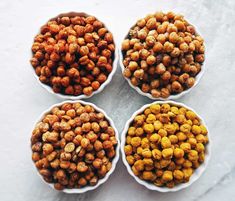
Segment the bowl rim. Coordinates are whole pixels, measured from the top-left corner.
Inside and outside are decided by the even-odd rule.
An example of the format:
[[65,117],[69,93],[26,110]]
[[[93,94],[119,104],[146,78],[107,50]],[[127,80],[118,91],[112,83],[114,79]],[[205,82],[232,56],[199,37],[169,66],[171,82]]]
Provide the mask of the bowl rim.
[[[200,178],[200,177],[206,169],[208,165],[209,161],[211,157],[211,145],[212,143],[209,130],[205,123],[204,119],[193,109],[185,104],[170,100],[166,101],[156,101],[149,104],[146,104],[134,112],[130,118],[126,123],[124,128],[121,134],[121,154],[122,160],[128,172],[137,182],[138,183],[144,186],[150,190],[166,193],[164,192],[175,192],[183,189],[188,187]],[[134,119],[135,116],[141,113],[152,104],[165,104],[163,103],[167,103],[171,105],[176,106],[184,107],[189,110],[193,111],[199,118],[204,126],[206,126],[208,133],[207,135],[209,139],[209,143],[206,145],[205,160],[204,162],[200,164],[200,166],[196,169],[188,182],[179,184],[172,188],[155,186],[155,185],[146,181],[142,180],[138,177],[134,175],[133,170],[132,172],[131,167],[126,160],[126,156],[124,151],[124,147],[126,142],[126,136],[128,129],[130,125]]]
[[[123,75],[123,74],[125,67],[123,64],[123,60],[122,45],[123,40],[125,40],[128,36],[130,29],[134,27],[138,19],[142,19],[140,18],[138,18],[133,24],[130,28],[128,32],[119,44],[119,64],[121,68],[122,75],[127,81],[131,88],[132,88],[137,91],[140,95],[147,97],[150,99],[155,100],[163,100],[161,101],[168,100],[175,100],[180,98],[191,91],[192,89],[196,87],[204,74],[205,70],[206,58],[206,49],[205,47],[204,57],[204,61],[201,65],[201,70],[195,77],[195,82],[193,86],[192,87],[185,90],[180,93],[172,95],[168,96],[170,97],[164,98],[160,97],[156,98],[151,95],[151,93],[145,93],[137,86],[132,85],[130,79],[129,79]],[[202,35],[197,26],[192,23],[188,20],[186,19],[187,22],[195,28],[196,32],[196,34],[202,37]],[[204,45],[206,48],[206,42],[204,39]],[[147,15],[146,13],[145,17]]]
[[[39,80],[39,76],[36,73],[34,67],[33,67],[30,62],[30,67],[33,72],[33,74],[35,78],[41,87],[45,89],[51,94],[63,100],[77,100],[90,98],[94,95],[100,93],[111,81],[117,69],[118,61],[118,49],[116,41],[115,43],[114,34],[113,37],[113,42],[115,46],[114,57],[112,65],[113,68],[111,72],[108,74],[107,79],[104,83],[101,84],[98,90],[91,92],[93,93],[89,96],[85,95],[86,94],[81,94],[77,96],[71,95],[67,95],[59,93],[55,93],[52,89],[52,87],[43,83]],[[49,19],[45,24],[49,21],[52,20],[53,20],[59,17],[68,16],[94,16],[94,15],[90,15],[84,12],[76,12],[70,11],[72,12],[62,13],[60,14],[55,17]],[[32,59],[33,55],[31,48],[30,49],[30,60]],[[110,30],[105,23],[101,21],[106,29],[109,30]],[[32,43],[32,45],[34,41],[34,37],[39,33],[40,33],[40,28],[39,31],[34,35]],[[95,15],[96,18],[96,19],[100,20],[96,17]],[[43,25],[39,27],[41,28]]]
[[[108,122],[109,122],[110,126],[112,126],[115,132],[115,136],[117,140],[117,144],[115,149],[116,153],[115,157],[112,160],[112,166],[111,168],[106,174],[103,178],[99,179],[96,185],[92,186],[85,186],[79,189],[80,188],[71,188],[73,189],[66,188],[60,191],[69,194],[76,193],[78,194],[93,190],[97,188],[101,185],[107,181],[110,176],[114,171],[116,167],[117,163],[119,159],[120,153],[120,143],[118,130],[116,128],[113,121],[107,114],[105,111],[94,104],[86,101],[78,100],[67,100],[52,105],[47,109],[42,112],[36,120],[34,124],[33,123],[33,127],[31,130],[30,138],[32,136],[32,132],[35,127],[43,118],[46,114],[50,113],[53,108],[56,107],[60,106],[66,103],[80,103],[83,105],[89,105],[93,107],[97,111],[103,113]],[[33,165],[36,170],[37,174],[44,183],[48,185],[55,190],[53,183],[48,183],[43,179],[35,165],[35,163],[31,158],[31,161]],[[31,144],[31,140],[29,143],[30,152],[32,153]]]

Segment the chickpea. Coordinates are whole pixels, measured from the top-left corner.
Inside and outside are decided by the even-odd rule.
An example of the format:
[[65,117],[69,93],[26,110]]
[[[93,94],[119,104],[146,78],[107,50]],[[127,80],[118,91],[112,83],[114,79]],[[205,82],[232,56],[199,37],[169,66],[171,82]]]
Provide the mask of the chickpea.
[[146,37],[145,41],[147,45],[151,47],[155,44],[156,40],[154,36],[149,35],[149,36]]
[[161,138],[162,137],[158,134],[152,134],[149,139],[150,141],[156,143],[160,142]]
[[88,148],[86,147],[90,144],[90,140],[86,138],[82,138],[81,142],[81,146],[84,148]]
[[144,150],[143,148],[142,155],[145,159],[146,158],[151,158],[152,154],[149,148],[145,148]]
[[171,147],[171,143],[169,139],[167,137],[163,137],[161,140],[161,145],[163,149],[170,148]]
[[191,145],[188,143],[182,143],[180,146],[180,147],[184,152],[188,153],[191,149]]
[[205,148],[203,144],[201,143],[197,143],[196,146],[196,151],[200,153],[203,152],[204,152]]
[[136,134],[136,136],[141,136],[145,133],[144,132],[143,128],[139,127],[140,128],[137,128],[135,132]]
[[193,125],[192,128],[192,132],[197,135],[201,133],[201,127],[196,125]]
[[184,155],[184,150],[180,148],[175,148],[174,151],[174,157],[177,158],[182,158]]
[[162,150],[162,154],[163,158],[168,159],[172,158],[173,154],[173,149],[171,148],[167,148]]
[[131,145],[134,147],[138,147],[141,143],[141,138],[139,137],[133,137],[131,140]]
[[173,180],[173,175],[171,171],[164,171],[162,177],[163,181],[168,182],[172,180]]
[[144,148],[149,148],[150,144],[149,146],[149,142],[148,138],[143,138],[141,141],[141,147]]
[[132,155],[128,155],[127,157],[126,155],[126,159],[129,165],[133,165],[135,161],[134,157]]
[[184,173],[180,170],[174,170],[173,174],[174,178],[176,178],[178,180],[182,180],[184,177]]
[[54,149],[52,145],[48,143],[46,143],[42,146],[43,154],[45,155],[49,155]]
[[156,121],[154,121],[153,126],[154,124],[154,128],[157,132],[158,131],[163,128],[163,124],[158,120]]
[[184,132],[182,133],[187,133],[191,131],[191,126],[188,124],[184,124],[180,126],[180,131]]
[[141,160],[137,160],[134,164],[135,169],[138,171],[143,171],[144,169],[144,162]]
[[153,124],[145,124],[143,129],[144,129],[145,132],[149,134],[153,133],[154,129],[154,128]]

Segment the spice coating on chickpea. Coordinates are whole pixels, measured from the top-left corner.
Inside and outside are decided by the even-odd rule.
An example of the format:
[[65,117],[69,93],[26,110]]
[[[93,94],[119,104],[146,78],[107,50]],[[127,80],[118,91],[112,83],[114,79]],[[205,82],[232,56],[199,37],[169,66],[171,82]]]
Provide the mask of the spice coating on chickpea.
[[[131,84],[141,89],[145,93],[149,93],[156,98],[167,98],[171,95],[178,94],[190,88],[194,85],[196,76],[200,73],[202,65],[204,61],[205,47],[203,38],[198,34],[193,26],[189,24],[187,20],[181,15],[176,14],[172,12],[166,13],[158,12],[136,21],[137,22],[130,30],[122,45],[123,64],[125,68],[123,74],[126,78],[131,80]],[[151,82],[157,80],[159,84],[154,84]]]
[[[115,131],[106,118],[103,113],[96,111],[91,105],[83,105],[78,102],[76,103],[65,103],[52,109],[49,113],[45,115],[39,123],[35,127],[32,133],[31,139],[32,159],[34,161],[35,165],[45,181],[54,184],[55,189],[62,190],[65,188],[81,188],[89,185],[93,186],[96,185],[99,179],[103,178],[112,166],[112,161],[116,154],[117,140],[115,136]],[[132,154],[132,146],[128,145],[126,148],[126,153],[130,155]],[[133,159],[130,157],[130,164],[134,163]],[[87,124],[89,124],[89,131],[87,128]]]
[[[176,105],[172,103],[160,103],[162,104],[153,103],[141,113],[136,115],[131,123],[126,135],[126,143],[124,147],[124,152],[126,156],[127,163],[131,166],[133,173],[141,179],[151,183],[157,186],[165,186],[169,188],[172,188],[178,184],[188,182],[193,173],[205,159],[206,146],[208,142],[207,130],[205,126],[196,114],[192,111],[184,107]],[[140,128],[142,128],[142,132],[140,133]]]
[[43,26],[42,26],[39,34],[35,36],[33,45],[31,49],[33,54],[31,61],[31,63],[40,81],[45,84],[51,87],[55,93],[58,93],[66,95],[77,96],[83,94],[89,97],[95,91],[99,89],[102,84],[106,81],[113,68],[113,64],[115,47],[112,34],[103,26],[105,25],[93,16],[84,16],[75,14],[68,17],[58,17],[50,20]]

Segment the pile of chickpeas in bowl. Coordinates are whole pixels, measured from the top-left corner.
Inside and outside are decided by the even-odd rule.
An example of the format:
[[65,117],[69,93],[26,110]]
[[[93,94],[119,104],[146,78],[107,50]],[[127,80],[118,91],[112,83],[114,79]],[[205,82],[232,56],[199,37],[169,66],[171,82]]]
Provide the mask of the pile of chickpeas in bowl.
[[35,70],[36,77],[40,84],[50,92],[57,95],[61,98],[74,99],[86,98],[91,96],[96,93],[100,92],[111,80],[116,68],[116,63],[117,57],[112,33],[108,30],[104,24],[95,17],[84,13],[72,13],[62,14],[48,21],[45,25],[41,27],[40,33],[35,36],[32,48],[32,53],[31,64]]
[[58,190],[63,190],[68,193],[75,192],[79,193],[94,189],[107,180],[109,176],[113,171],[119,156],[119,150],[118,133],[112,121],[103,111],[92,104],[81,101],[77,102],[65,102],[55,105],[42,115],[40,119],[36,124],[33,130],[31,138],[32,159],[41,177],[48,183],[53,184],[53,187]]
[[203,38],[198,34],[198,30],[186,20],[182,15],[178,15],[172,12],[165,13],[161,12],[157,12],[154,14],[150,14],[143,18],[138,20],[135,25],[131,28],[126,37],[122,42],[120,56],[120,63],[124,77],[128,80],[129,84],[139,93],[152,99],[175,99],[188,92],[190,88],[197,84],[202,74],[202,67],[204,60],[205,47]]
[[[133,114],[126,124],[121,136],[121,148],[119,142],[117,130],[113,122],[102,109],[93,104],[79,100],[62,102],[54,105],[44,112],[34,126],[31,136],[31,142],[32,160],[41,178],[54,189],[69,193],[83,193],[96,188],[106,181],[114,170],[119,157],[119,149],[121,149],[123,162],[129,172],[137,182],[151,190],[163,192],[180,190],[190,185],[199,178],[207,166],[210,155],[210,146],[209,133],[203,119],[192,109],[180,103],[170,101],[166,99],[176,99],[185,94],[198,83],[204,70],[205,50],[204,40],[199,33],[197,29],[182,16],[171,12],[166,13],[156,12],[138,20],[122,42],[119,52],[121,69],[130,86],[142,95],[151,99],[164,100],[145,105]],[[32,57],[30,61],[34,71],[34,75],[43,87],[60,98],[73,100],[87,98],[102,91],[105,86],[110,82],[117,66],[117,51],[112,34],[103,23],[93,16],[83,13],[69,12],[51,19],[40,29],[40,33],[35,36],[31,49]]]
[[186,187],[199,178],[208,162],[210,156],[208,131],[202,119],[191,109],[182,104],[170,101],[168,102],[157,102],[143,106],[143,107],[133,114],[131,118],[127,122],[121,137],[121,148],[123,161],[126,166],[129,173],[141,184],[152,190],[157,190],[163,192],[179,190]]

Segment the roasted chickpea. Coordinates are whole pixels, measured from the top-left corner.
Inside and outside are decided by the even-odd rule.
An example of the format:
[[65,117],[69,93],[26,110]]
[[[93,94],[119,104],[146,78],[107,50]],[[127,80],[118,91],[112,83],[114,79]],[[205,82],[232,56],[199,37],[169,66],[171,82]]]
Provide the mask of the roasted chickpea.
[[205,145],[208,141],[207,130],[195,113],[183,107],[169,103],[162,103],[160,104],[152,104],[143,110],[143,112],[135,116],[127,132],[126,141],[124,148],[124,152],[126,156],[127,163],[131,166],[133,173],[141,179],[146,180],[158,186],[164,186],[171,188],[181,183],[188,182],[194,170],[198,168],[205,160]]

